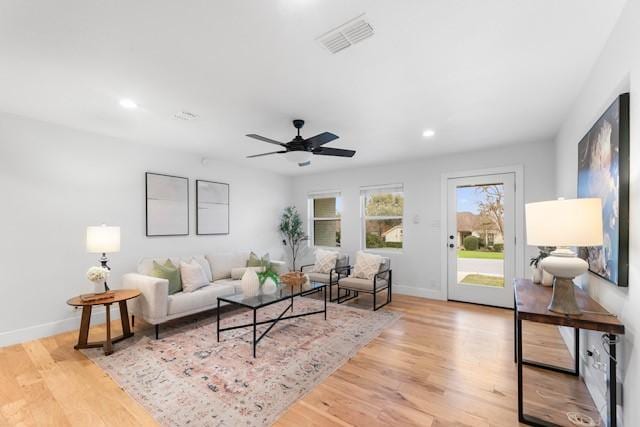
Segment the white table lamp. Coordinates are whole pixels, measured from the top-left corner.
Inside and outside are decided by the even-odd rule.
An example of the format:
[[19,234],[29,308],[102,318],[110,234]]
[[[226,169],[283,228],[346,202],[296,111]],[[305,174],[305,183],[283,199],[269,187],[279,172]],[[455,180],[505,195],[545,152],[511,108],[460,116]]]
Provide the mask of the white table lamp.
[[[107,253],[114,253],[120,251],[120,227],[103,225],[97,226],[88,226],[86,232],[86,248],[88,253],[98,253],[102,254],[100,260],[102,267],[111,270],[107,263],[108,263]],[[105,282],[105,291],[109,290],[107,283]]]
[[554,246],[558,248],[541,263],[543,269],[554,276],[552,299],[548,308],[553,312],[570,315],[580,315],[581,311],[575,298],[573,278],[588,271],[588,262],[576,256],[570,247],[600,246],[603,242],[602,204],[600,198],[586,198],[584,199],[556,200],[526,204],[526,222],[527,244],[534,246]]

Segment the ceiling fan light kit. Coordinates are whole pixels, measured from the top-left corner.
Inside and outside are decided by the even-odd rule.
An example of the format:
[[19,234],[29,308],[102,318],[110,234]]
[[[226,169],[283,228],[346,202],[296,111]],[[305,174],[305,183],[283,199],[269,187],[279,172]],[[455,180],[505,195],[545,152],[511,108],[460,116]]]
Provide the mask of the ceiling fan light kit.
[[309,162],[311,159],[313,154],[311,152],[307,151],[290,151],[285,153],[285,157],[288,161],[299,164]]
[[283,150],[276,151],[248,156],[246,158],[252,158],[265,156],[275,154],[284,154],[286,159],[297,164],[301,167],[310,165],[313,155],[319,155],[343,157],[352,157],[356,154],[354,150],[348,150],[324,147],[324,145],[340,137],[330,132],[324,132],[310,138],[304,139],[300,134],[300,130],[304,125],[304,120],[296,119],[292,123],[297,130],[297,134],[289,143],[284,143],[255,134],[248,134],[245,136],[258,140],[280,146]]

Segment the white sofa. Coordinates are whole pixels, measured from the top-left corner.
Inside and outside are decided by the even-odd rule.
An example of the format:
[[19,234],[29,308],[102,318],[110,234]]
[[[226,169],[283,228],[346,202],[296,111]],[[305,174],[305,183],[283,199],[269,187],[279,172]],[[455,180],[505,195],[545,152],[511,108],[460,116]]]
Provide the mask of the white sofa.
[[[199,255],[184,257],[167,257],[145,258],[139,260],[136,273],[128,273],[123,276],[123,287],[141,290],[142,296],[129,301],[129,308],[133,316],[140,316],[147,322],[155,326],[156,338],[158,338],[160,324],[170,320],[212,309],[217,307],[217,296],[227,296],[242,292],[239,280],[232,280],[231,275],[231,269],[239,267],[245,267],[250,254],[249,252],[208,255]],[[150,276],[154,261],[164,264],[168,258],[174,265],[179,266],[180,261],[188,262],[195,259],[203,268],[210,284],[192,292],[179,292],[172,295],[168,294],[168,280]],[[285,262],[280,261],[270,261],[278,271],[284,269]]]

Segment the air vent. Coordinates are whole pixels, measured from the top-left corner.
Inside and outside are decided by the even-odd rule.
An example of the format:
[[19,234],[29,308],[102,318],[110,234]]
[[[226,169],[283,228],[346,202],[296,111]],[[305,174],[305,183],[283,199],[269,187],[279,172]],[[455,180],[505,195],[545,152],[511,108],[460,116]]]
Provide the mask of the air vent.
[[365,18],[365,14],[363,14],[320,36],[317,40],[328,50],[334,54],[345,49],[370,37],[374,34],[374,30],[372,26]]
[[174,118],[185,121],[189,121],[197,119],[199,116],[196,114],[185,111],[181,111],[181,112],[174,114]]

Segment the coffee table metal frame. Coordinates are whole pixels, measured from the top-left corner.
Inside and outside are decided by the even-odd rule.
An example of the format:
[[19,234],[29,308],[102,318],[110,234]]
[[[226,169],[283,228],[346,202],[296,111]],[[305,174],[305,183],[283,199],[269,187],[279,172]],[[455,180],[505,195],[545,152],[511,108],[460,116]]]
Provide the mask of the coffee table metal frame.
[[[243,300],[235,300],[230,297],[217,297],[217,342],[220,342],[220,332],[243,328],[252,327],[253,331],[252,350],[253,359],[256,357],[256,349],[257,345],[266,334],[280,321],[290,319],[308,316],[318,314],[324,314],[324,319],[327,320],[327,285],[323,283],[312,283],[312,288],[307,290],[300,289],[300,292],[293,292],[289,295],[262,303],[254,304],[250,304],[251,298],[246,298]],[[252,323],[245,324],[222,328],[220,326],[220,303],[222,302],[250,309],[253,311]],[[323,309],[305,313],[285,315],[290,309],[293,314],[293,307],[294,297],[300,296],[302,297],[312,295],[321,292],[323,293],[324,304]],[[257,310],[286,300],[290,300],[288,305],[280,315],[273,319],[257,321]],[[257,325],[270,324],[268,328],[259,336],[257,336]]]

